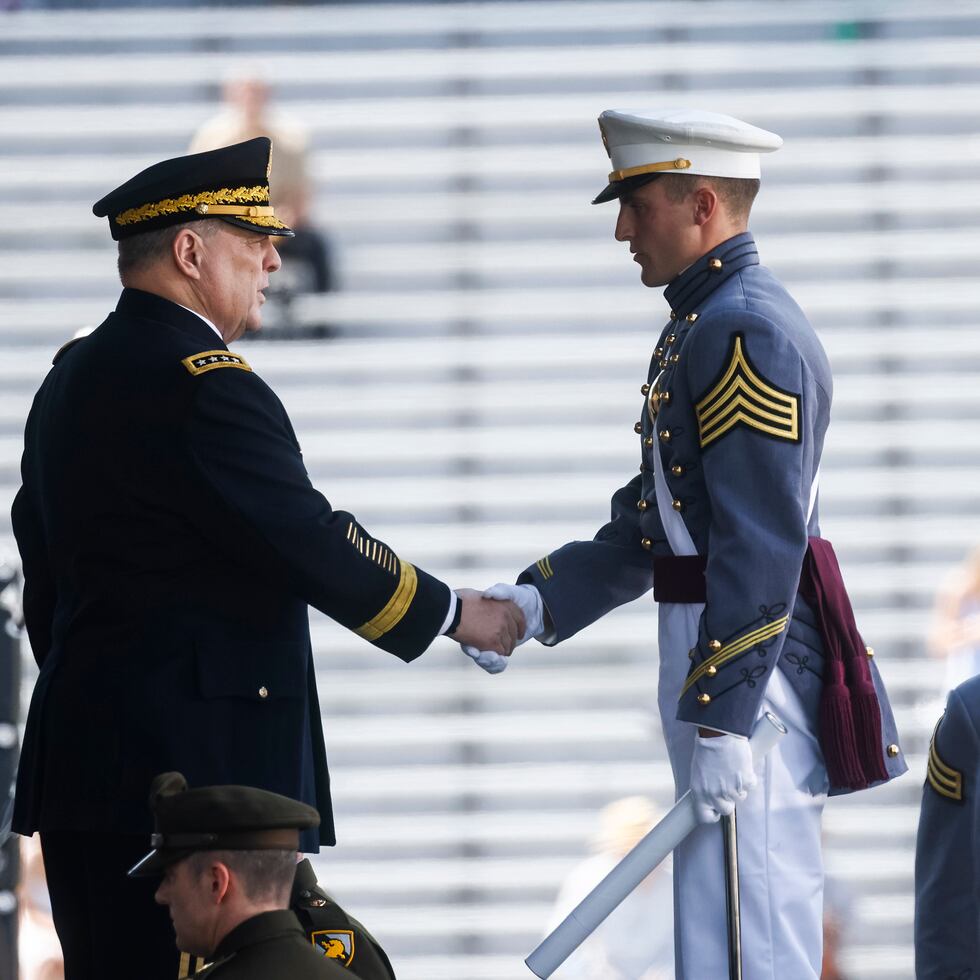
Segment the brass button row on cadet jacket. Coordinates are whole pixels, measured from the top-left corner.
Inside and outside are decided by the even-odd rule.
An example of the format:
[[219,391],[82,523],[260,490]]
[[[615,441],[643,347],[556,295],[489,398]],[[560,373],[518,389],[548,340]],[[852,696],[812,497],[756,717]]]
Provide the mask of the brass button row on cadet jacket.
[[648,509],[649,504],[647,500],[642,498],[637,501],[637,507],[642,513]]

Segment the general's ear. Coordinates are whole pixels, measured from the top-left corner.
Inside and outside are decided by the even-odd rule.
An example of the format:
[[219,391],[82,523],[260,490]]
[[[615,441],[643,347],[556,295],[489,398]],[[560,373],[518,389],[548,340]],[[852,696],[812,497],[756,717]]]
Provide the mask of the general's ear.
[[204,255],[204,242],[200,235],[188,228],[182,228],[177,232],[172,245],[172,255],[178,270],[189,278],[200,279]]
[[208,877],[209,896],[214,905],[222,904],[228,894],[231,883],[231,873],[227,865],[220,861],[214,861],[209,865],[207,873]]

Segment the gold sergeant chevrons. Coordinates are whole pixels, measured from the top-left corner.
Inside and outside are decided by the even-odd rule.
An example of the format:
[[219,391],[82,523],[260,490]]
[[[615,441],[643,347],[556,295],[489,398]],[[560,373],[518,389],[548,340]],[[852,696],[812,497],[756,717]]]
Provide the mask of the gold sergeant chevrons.
[[940,720],[935,729],[931,740],[927,768],[927,779],[931,787],[940,795],[957,802],[963,802],[963,774],[943,761],[938,754],[935,743],[937,733],[942,721]]
[[240,355],[234,354],[226,350],[210,350],[185,358],[181,362],[192,375],[199,375],[218,368],[229,367],[238,368],[249,372],[253,370]]
[[720,379],[696,405],[700,445],[703,449],[740,424],[780,439],[796,442],[800,440],[799,407],[799,396],[780,390],[762,378],[749,361],[743,335],[735,333],[730,360]]
[[764,625],[722,646],[720,650],[700,663],[694,671],[689,675],[681,692],[681,696],[695,683],[708,672],[710,667],[717,668],[731,659],[759,644],[777,636],[787,627],[788,616],[784,616],[770,623]]
[[550,556],[545,556],[545,557],[537,561],[536,564],[544,579],[547,580],[551,578],[554,574],[550,560]]

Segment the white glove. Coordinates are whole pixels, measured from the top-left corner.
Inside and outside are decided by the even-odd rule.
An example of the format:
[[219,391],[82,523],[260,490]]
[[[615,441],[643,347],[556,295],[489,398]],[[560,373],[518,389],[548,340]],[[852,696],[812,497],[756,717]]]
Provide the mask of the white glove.
[[748,792],[757,782],[749,740],[730,735],[722,735],[715,737],[696,737],[691,769],[690,790],[694,799],[696,815],[699,823],[712,823],[733,812],[737,804],[745,799]]
[[518,606],[525,618],[526,628],[524,633],[517,645],[521,645],[544,631],[544,621],[543,604],[540,593],[536,587],[527,584],[517,585],[498,583],[483,591],[482,595],[486,598],[498,600],[511,600]]
[[[526,630],[517,645],[522,644],[532,637],[542,632],[544,628],[543,615],[543,605],[540,594],[533,585],[512,585],[504,583],[498,583],[483,591],[483,597],[498,600],[511,600],[519,607],[526,619]],[[481,651],[474,647],[461,644],[463,652],[489,673],[500,673],[507,667],[509,659],[493,651]]]
[[466,655],[470,657],[481,667],[489,673],[494,674],[502,672],[507,667],[509,658],[505,657],[494,651],[481,651],[475,647],[463,644],[461,644],[461,648]]

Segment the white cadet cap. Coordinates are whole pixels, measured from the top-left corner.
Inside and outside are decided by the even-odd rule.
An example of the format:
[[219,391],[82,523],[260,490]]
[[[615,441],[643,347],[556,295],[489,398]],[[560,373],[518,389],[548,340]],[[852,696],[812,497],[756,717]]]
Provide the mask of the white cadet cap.
[[621,192],[636,186],[634,182],[622,183],[638,176],[649,179],[666,172],[719,177],[756,178],[760,177],[760,154],[778,150],[783,140],[777,135],[727,115],[699,110],[676,109],[642,115],[616,110],[605,110],[599,117],[599,127],[614,170],[608,176],[609,184],[592,202],[597,204],[619,197]]

